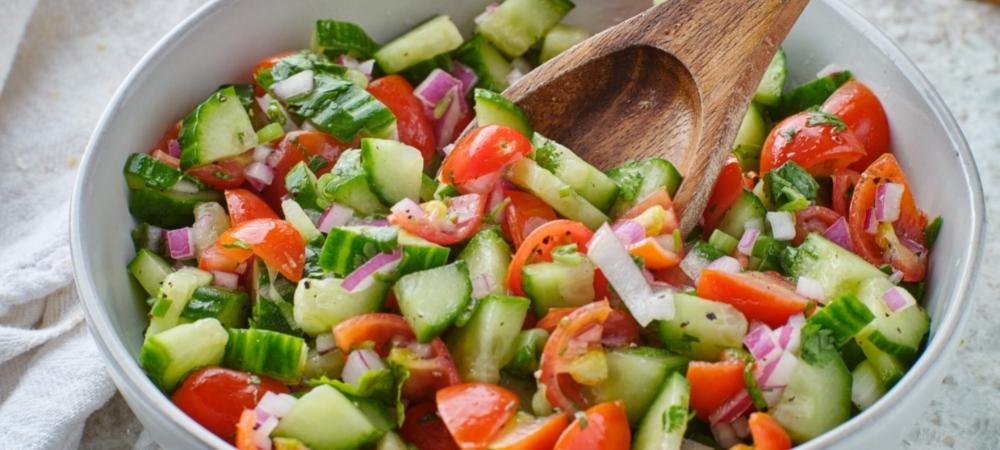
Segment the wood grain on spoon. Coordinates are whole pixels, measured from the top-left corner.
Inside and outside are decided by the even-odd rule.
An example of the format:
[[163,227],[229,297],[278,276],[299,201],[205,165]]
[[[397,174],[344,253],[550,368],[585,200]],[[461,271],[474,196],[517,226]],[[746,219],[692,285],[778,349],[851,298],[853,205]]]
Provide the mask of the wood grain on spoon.
[[746,109],[768,63],[809,0],[669,0],[584,41],[524,76],[503,93],[522,107],[537,131],[564,144],[599,168],[606,169],[626,161],[655,156],[669,159],[685,176],[675,199],[684,233],[697,224],[715,180],[728,154]]

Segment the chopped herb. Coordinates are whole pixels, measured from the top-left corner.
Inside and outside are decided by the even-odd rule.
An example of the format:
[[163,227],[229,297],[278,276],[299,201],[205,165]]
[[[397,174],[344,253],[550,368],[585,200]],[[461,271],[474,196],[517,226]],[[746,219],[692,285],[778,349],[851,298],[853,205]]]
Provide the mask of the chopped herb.
[[224,244],[223,245],[224,248],[234,248],[246,250],[250,250],[251,249],[250,245],[245,242],[241,240],[237,239],[230,243]]
[[689,413],[689,409],[681,405],[671,405],[663,414],[662,418],[663,428],[667,433],[671,433],[686,426],[688,420],[692,417]]
[[546,141],[545,144],[535,149],[535,150],[531,156],[538,165],[551,172],[555,172],[559,167],[561,160],[561,154],[558,148],[550,141]]
[[217,170],[213,171],[213,176],[220,180],[226,181],[231,179],[231,176],[220,170]]
[[576,421],[579,422],[581,430],[585,429],[589,426],[589,422],[585,413],[581,411],[579,411],[574,414]]
[[808,117],[807,122],[807,126],[816,126],[829,125],[833,126],[836,132],[842,132],[847,130],[847,126],[842,119],[835,115],[821,110],[815,107],[807,110]]

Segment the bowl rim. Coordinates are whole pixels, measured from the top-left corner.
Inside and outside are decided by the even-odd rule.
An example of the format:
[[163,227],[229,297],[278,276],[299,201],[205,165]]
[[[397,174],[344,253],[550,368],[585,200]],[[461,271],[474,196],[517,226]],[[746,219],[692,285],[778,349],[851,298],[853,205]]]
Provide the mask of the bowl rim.
[[[957,154],[973,206],[971,212],[971,236],[962,252],[969,256],[959,263],[956,285],[944,314],[940,317],[935,334],[914,364],[888,392],[873,405],[832,430],[798,447],[802,449],[826,448],[844,440],[862,429],[868,421],[881,419],[903,398],[916,390],[924,375],[945,356],[965,320],[983,253],[979,245],[985,226],[985,200],[976,162],[961,130],[951,113],[932,85],[912,61],[891,39],[854,9],[839,0],[818,0],[843,17],[854,30],[864,32],[867,39],[898,68],[943,127],[952,146]],[[134,409],[151,408],[164,416],[173,432],[184,431],[204,445],[222,449],[232,448],[229,444],[202,427],[172,404],[167,396],[157,389],[144,373],[111,325],[110,318],[92,280],[92,271],[84,256],[85,246],[81,237],[81,204],[88,174],[99,159],[97,147],[109,130],[109,124],[133,89],[135,81],[163,56],[165,51],[215,13],[234,4],[239,0],[211,0],[183,20],[159,40],[137,63],[123,80],[103,112],[85,149],[74,185],[70,208],[70,245],[76,288],[81,298],[88,326],[109,366],[109,372],[117,387],[128,394],[126,398]]]

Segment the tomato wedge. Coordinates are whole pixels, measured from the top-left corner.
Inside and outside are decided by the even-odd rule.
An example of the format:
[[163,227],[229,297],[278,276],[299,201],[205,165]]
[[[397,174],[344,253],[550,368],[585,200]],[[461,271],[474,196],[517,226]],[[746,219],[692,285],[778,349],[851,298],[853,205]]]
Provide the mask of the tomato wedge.
[[551,450],[562,433],[570,424],[569,415],[565,413],[557,413],[546,417],[534,418],[520,413],[513,420],[488,447],[492,450]]
[[726,360],[718,362],[690,361],[686,376],[690,384],[690,405],[700,419],[707,421],[710,415],[735,395],[744,389],[744,362],[737,360]]
[[434,132],[431,121],[425,112],[423,104],[413,93],[413,88],[407,80],[399,75],[390,75],[373,80],[366,89],[377,99],[389,108],[396,118],[399,141],[419,149],[423,157],[425,166],[432,160],[436,147]]
[[703,298],[727,303],[739,310],[750,320],[759,320],[774,328],[785,323],[790,316],[805,310],[808,300],[795,292],[793,286],[777,274],[758,272],[731,273],[712,269],[704,269],[696,287],[697,295]]
[[339,157],[340,153],[349,148],[351,144],[341,142],[329,134],[318,131],[309,131],[302,130],[287,133],[266,160],[267,165],[273,168],[274,174],[274,181],[263,189],[261,195],[275,211],[280,209],[282,199],[288,192],[284,181],[287,174],[297,163],[304,162],[311,168],[316,175],[321,175],[330,171]]
[[[613,311],[607,301],[598,301],[578,308],[560,321],[543,347],[540,382],[546,386],[546,397],[552,405],[566,412],[581,410],[584,403],[579,386],[566,372],[568,364],[588,350],[600,347],[603,333],[603,325]],[[595,327],[598,332],[593,333]]]
[[227,158],[208,164],[192,168],[187,171],[188,174],[197,178],[202,182],[211,187],[217,190],[221,190],[237,188],[243,185],[246,180],[245,175],[245,170],[252,162],[252,158],[251,151],[245,153]]
[[753,448],[757,450],[790,450],[792,443],[791,438],[780,424],[774,418],[767,414],[762,412],[755,412],[750,415],[748,423],[753,441]]
[[759,172],[762,176],[772,169],[779,167],[789,160],[794,161],[814,176],[827,176],[856,162],[866,154],[865,149],[852,132],[842,122],[838,123],[835,116],[817,111],[802,111],[783,120],[771,130],[764,144],[761,155]]
[[821,234],[831,225],[842,217],[838,212],[822,206],[814,205],[795,212],[795,224],[796,234],[793,240],[793,244],[797,245],[801,244],[808,234],[815,232]]
[[232,189],[225,192],[226,207],[229,213],[232,225],[237,225],[244,222],[255,219],[279,219],[278,215],[260,197],[246,189]]
[[656,238],[648,237],[629,247],[629,253],[635,256],[642,258],[646,268],[652,270],[660,270],[667,269],[678,266],[682,258],[682,255],[661,245]]
[[436,392],[436,402],[439,415],[455,441],[463,449],[485,449],[487,445],[514,416],[519,408],[520,400],[517,394],[499,386],[482,383],[468,383],[451,386]]
[[554,447],[555,450],[590,450],[594,449],[609,450],[628,450],[631,446],[631,434],[623,403],[619,401],[600,403],[587,410],[582,418],[578,417],[563,433]]
[[215,250],[210,247],[209,253],[218,251],[232,260],[243,261],[255,254],[269,267],[279,272],[290,281],[297,282],[301,279],[305,263],[305,242],[301,235],[286,221],[274,219],[254,219],[235,226],[224,232],[219,238]]
[[458,446],[456,445],[444,423],[438,415],[435,402],[431,401],[423,403],[412,404],[406,411],[404,421],[399,431],[400,435],[409,443],[414,445],[420,450],[458,450]]
[[172,402],[194,420],[213,433],[229,442],[233,442],[236,426],[244,410],[252,410],[267,392],[288,393],[289,389],[279,382],[263,376],[257,377],[250,373],[217,367],[207,367],[198,370],[189,375],[171,397]]
[[832,209],[842,216],[848,216],[849,210],[849,205],[856,185],[860,178],[860,173],[850,169],[842,169],[833,173],[831,177],[832,181],[832,191],[831,195],[832,201]]
[[557,219],[557,215],[551,206],[531,194],[514,190],[504,190],[502,195],[510,200],[505,212],[502,228],[507,240],[513,243],[515,248],[519,248],[527,236],[538,227],[546,223]]
[[[428,202],[420,206],[420,211],[400,211],[394,212],[387,218],[391,223],[399,226],[409,232],[432,242],[443,245],[452,245],[463,241],[471,237],[480,227],[485,207],[485,197],[478,194],[468,194],[448,199],[445,208],[435,208],[431,205],[441,205],[436,201]],[[446,209],[445,213],[440,213],[440,209]]]
[[234,443],[237,450],[258,450],[255,443],[254,436],[254,431],[256,420],[256,412],[252,409],[244,409],[240,416],[235,428],[235,438]]
[[[508,268],[507,281],[508,289],[521,296],[525,295],[521,283],[522,274],[521,269],[527,264],[538,261],[551,261],[551,253],[556,247],[573,243],[577,244],[579,251],[585,253],[587,249],[587,244],[593,235],[592,231],[581,223],[569,220],[561,219],[548,222],[538,227],[528,235],[517,249]],[[595,273],[594,284],[595,298],[604,298],[607,293],[607,281],[599,271]]]
[[459,141],[443,163],[441,170],[442,180],[449,184],[458,185],[500,171],[503,167],[524,157],[532,151],[532,145],[528,138],[512,128],[501,125],[487,125],[473,130]]
[[853,170],[863,170],[882,154],[889,152],[891,147],[889,123],[885,112],[881,103],[875,94],[864,84],[856,80],[850,80],[835,91],[821,106],[822,110],[837,116],[843,121],[863,146],[866,151],[865,155],[850,165]]
[[[620,346],[638,342],[640,328],[634,318],[626,311],[619,309],[613,309],[603,324],[603,331],[601,336],[602,344],[608,346]],[[578,307],[558,307],[550,308],[547,314],[534,326],[552,333],[563,319],[578,309]]]
[[735,157],[730,156],[723,167],[714,185],[702,217],[702,225],[705,236],[713,230],[721,219],[747,186],[747,181],[744,177],[738,161]]
[[411,328],[402,316],[396,314],[382,313],[369,313],[350,318],[334,326],[333,331],[334,339],[339,349],[346,354],[355,348],[359,347],[368,342],[374,344],[373,348],[380,356],[385,357],[389,354],[393,341],[404,342],[415,340],[415,335]]

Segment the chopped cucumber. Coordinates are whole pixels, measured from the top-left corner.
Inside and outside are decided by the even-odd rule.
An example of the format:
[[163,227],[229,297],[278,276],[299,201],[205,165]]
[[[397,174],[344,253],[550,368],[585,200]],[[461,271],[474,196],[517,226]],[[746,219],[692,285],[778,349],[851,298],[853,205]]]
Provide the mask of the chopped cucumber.
[[370,138],[362,139],[362,164],[368,176],[374,193],[387,205],[393,205],[404,199],[419,200],[422,180],[423,159],[419,150],[397,141]]
[[339,277],[345,277],[379,252],[389,252],[397,248],[399,231],[394,227],[347,226],[345,227],[335,227],[330,230],[322,248],[318,262],[321,267]]
[[209,284],[212,280],[212,274],[195,268],[184,267],[168,275],[164,280],[157,296],[157,300],[153,307],[149,325],[146,331],[147,338],[178,325],[181,314],[197,288]]
[[805,110],[811,107],[820,105],[837,89],[853,77],[851,71],[842,71],[818,78],[795,88],[781,96],[780,102],[777,106],[777,114],[774,118],[783,118]]
[[882,384],[875,370],[870,362],[866,360],[858,364],[852,372],[852,380],[851,399],[854,405],[860,410],[865,410],[885,394],[886,390]]
[[894,311],[889,310],[882,297],[888,289],[894,288],[893,284],[885,278],[874,278],[860,283],[858,291],[858,297],[861,301],[874,316],[874,321],[864,330],[860,334],[881,350],[906,362],[916,354],[929,329],[929,318],[927,312],[917,304]]
[[195,255],[202,255],[206,250],[214,245],[223,232],[231,228],[232,223],[229,215],[224,207],[220,204],[216,202],[206,202],[197,204],[193,211],[195,221],[192,227],[192,239],[195,250]]
[[889,354],[873,344],[867,336],[863,335],[857,338],[856,341],[881,383],[884,387],[888,388],[894,385],[903,375],[907,367],[897,358]]
[[767,68],[761,81],[758,86],[753,99],[754,101],[771,107],[777,106],[781,98],[787,76],[787,60],[786,55],[783,49],[779,48],[772,59]]
[[507,126],[518,131],[529,139],[532,135],[533,131],[529,121],[521,108],[501,94],[485,89],[477,88],[474,92],[476,119],[480,127],[494,124]]
[[761,110],[755,103],[751,103],[748,108],[740,127],[733,145],[733,152],[737,158],[743,171],[757,171],[760,165],[759,160],[760,153],[770,128]]
[[833,428],[847,420],[851,414],[851,397],[852,379],[851,374],[837,353],[833,352],[821,361],[809,362],[804,357],[796,366],[779,402],[772,410],[772,415],[788,433],[794,442],[801,443],[811,439]]
[[136,255],[130,262],[127,267],[129,272],[140,284],[147,293],[151,296],[155,296],[160,292],[160,287],[166,278],[173,270],[169,264],[160,256],[147,249],[143,248],[138,251]]
[[256,134],[247,111],[242,104],[234,87],[229,86],[214,93],[183,120],[178,139],[181,149],[181,166],[184,170],[243,153],[257,144]]
[[160,190],[168,190],[175,187],[182,180],[192,184],[200,190],[204,190],[205,186],[195,178],[182,175],[180,171],[161,161],[149,155],[141,153],[134,153],[129,156],[123,170],[127,185],[131,189],[137,189],[145,187]]
[[206,318],[215,318],[226,328],[243,326],[246,320],[246,308],[250,298],[245,292],[232,290],[211,286],[203,286],[195,290],[180,316],[185,321],[194,321]]
[[351,149],[342,153],[330,173],[322,175],[318,181],[320,199],[326,203],[336,203],[350,207],[361,216],[367,216],[384,213],[388,210],[373,192],[369,184],[368,176],[363,167],[360,149]]
[[331,135],[342,142],[352,142],[357,135],[362,132],[369,136],[380,136],[395,128],[395,116],[386,106],[353,81],[342,76],[324,72],[316,72],[313,77],[313,89],[306,93],[287,100],[289,109],[296,114],[307,119],[316,128]]
[[745,226],[746,222],[752,219],[764,219],[767,211],[765,207],[758,197],[748,190],[744,189],[736,200],[725,213],[717,228],[731,236],[738,238],[742,237],[745,230]]
[[592,302],[595,298],[593,283],[595,272],[595,265],[588,259],[584,258],[577,264],[567,264],[556,262],[542,262],[525,265],[522,269],[522,286],[527,296],[531,299],[534,311],[538,317],[543,317],[551,308],[560,307],[577,307]]
[[223,357],[228,337],[225,329],[216,319],[207,318],[188,324],[179,325],[163,332],[148,337],[140,351],[139,362],[150,378],[162,391],[169,393],[192,371],[201,367],[219,364]]
[[324,279],[305,279],[299,282],[294,295],[294,317],[295,321],[305,333],[312,336],[330,331],[333,326],[347,319],[358,315],[377,311],[381,306],[388,288],[387,284],[377,280],[365,289],[348,292],[341,287],[342,279],[326,278]]
[[825,293],[835,293],[848,294],[857,292],[858,285],[863,281],[873,278],[887,279],[887,275],[860,257],[821,236],[817,233],[810,233],[789,259],[789,271],[796,277],[805,276],[818,281],[823,287]]
[[294,319],[293,302],[296,285],[269,268],[258,258],[254,258],[251,273],[250,288],[253,306],[251,312],[250,327],[266,329],[294,335],[301,335],[301,330]]
[[719,229],[715,229],[711,234],[708,241],[708,244],[726,255],[730,254],[735,250],[739,243],[738,239]]
[[194,221],[194,209],[199,203],[222,201],[221,193],[211,190],[188,193],[169,191],[164,191],[148,188],[139,188],[130,191],[129,202],[129,212],[137,219],[162,228],[173,229],[191,225]]
[[642,420],[636,433],[635,441],[632,448],[636,450],[680,450],[683,444],[684,436],[689,418],[690,386],[687,380],[682,374],[675,372],[664,381],[651,407]]
[[424,173],[421,179],[421,187],[420,191],[419,202],[424,202],[434,200],[434,193],[439,187],[438,181]]
[[308,348],[302,338],[264,329],[242,329],[228,328],[229,338],[225,348],[225,355],[223,359],[223,365],[230,368],[269,376],[285,383],[294,385],[299,383],[306,363]]
[[688,361],[686,358],[671,354],[663,350],[650,347],[626,348],[607,350],[606,357],[608,368],[608,377],[604,382],[594,387],[586,388],[595,404],[608,401],[621,400],[624,404],[630,424],[637,425],[656,397],[665,381],[672,372],[683,373]]
[[513,375],[526,377],[531,376],[539,367],[539,360],[545,344],[550,334],[543,329],[537,328],[533,328],[520,331],[514,341],[513,346],[514,349],[512,358],[503,369]]
[[273,432],[273,436],[294,438],[304,443],[312,450],[353,450],[375,443],[384,433],[372,424],[366,415],[343,394],[328,385],[319,385],[298,399],[287,415],[280,419],[278,426]]
[[450,252],[449,248],[431,242],[400,229],[398,236],[398,243],[402,250],[402,258],[396,272],[395,276],[399,276],[443,266],[447,263]]
[[292,199],[285,199],[281,204],[283,215],[285,219],[303,238],[307,243],[324,237],[322,233],[318,230],[311,217],[309,216],[298,202]]
[[257,130],[257,139],[259,144],[266,144],[276,140],[284,136],[285,132],[283,126],[277,122],[272,122]]
[[551,172],[568,185],[581,196],[600,210],[607,212],[614,203],[618,196],[619,188],[614,180],[581,158],[569,149],[555,141],[547,138],[536,132],[532,137],[532,144],[535,150],[530,156],[535,161],[543,168]]
[[463,39],[459,30],[448,16],[443,15],[432,18],[385,45],[374,54],[374,58],[385,73],[394,73],[399,72],[421,62],[456,49],[462,44]]
[[376,446],[375,450],[410,450],[410,448],[406,442],[397,434],[391,431],[387,431],[385,435],[381,438]]
[[539,198],[554,208],[558,213],[567,218],[581,222],[591,229],[596,229],[601,225],[609,221],[607,216],[552,173],[544,169],[531,159],[523,158],[512,164],[505,174],[506,178],[514,184]]
[[469,271],[470,280],[477,280],[483,278],[489,281],[490,288],[488,292],[473,292],[474,297],[477,293],[480,297],[490,294],[502,294],[506,292],[505,283],[507,276],[507,271],[511,258],[511,250],[509,246],[500,234],[495,228],[482,228],[469,242],[457,258],[465,262]]
[[311,40],[311,49],[318,53],[322,53],[331,58],[345,53],[359,59],[367,59],[372,57],[379,48],[378,44],[359,26],[352,23],[328,19],[316,20]]
[[500,369],[513,359],[515,339],[521,330],[530,303],[526,298],[501,295],[492,295],[481,299],[468,323],[464,327],[454,329],[448,336],[447,342],[462,380],[496,384],[500,378]]
[[717,360],[721,351],[727,348],[740,348],[748,329],[747,319],[735,308],[729,304],[702,299],[694,296],[678,293],[673,294],[675,315],[671,321],[659,321],[659,329],[661,340],[667,349],[695,359],[709,361]]
[[846,295],[831,302],[808,318],[808,323],[814,323],[829,331],[836,347],[841,347],[850,341],[869,323],[874,319],[872,312],[853,295]]
[[317,180],[316,176],[305,161],[301,161],[292,167],[287,173],[283,182],[289,195],[303,208],[320,211],[324,209],[320,204],[317,188]]
[[512,58],[523,54],[544,36],[547,31],[560,22],[575,5],[569,0],[506,0],[490,14],[486,18],[477,28],[477,32],[481,34],[502,52]]
[[590,32],[579,27],[563,24],[557,24],[548,31],[543,39],[539,55],[538,63],[541,64],[556,56],[566,50],[590,37]]
[[610,214],[616,218],[631,209],[634,205],[656,191],[665,188],[670,195],[674,196],[681,182],[682,177],[673,164],[662,158],[651,158],[646,160],[629,162],[611,170],[606,173],[619,186],[618,198],[611,210]]
[[403,276],[395,285],[393,289],[403,316],[413,329],[419,342],[427,342],[444,332],[455,320],[461,311],[465,309],[471,297],[471,284],[467,267],[463,261],[458,261],[452,264]]
[[497,92],[501,92],[508,87],[507,75],[511,70],[511,65],[498,50],[480,35],[476,34],[454,52],[455,59],[471,68],[477,74],[478,80],[475,86]]

